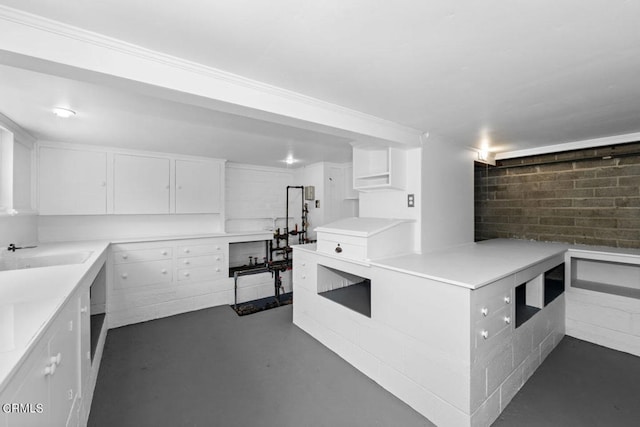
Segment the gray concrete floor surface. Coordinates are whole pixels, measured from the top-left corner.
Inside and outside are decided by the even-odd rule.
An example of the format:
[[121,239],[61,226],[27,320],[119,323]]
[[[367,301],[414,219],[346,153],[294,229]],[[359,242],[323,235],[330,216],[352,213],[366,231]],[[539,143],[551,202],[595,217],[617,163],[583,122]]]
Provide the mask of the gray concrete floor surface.
[[[294,427],[381,426],[398,427],[429,426],[433,424],[344,361],[292,323],[292,305],[241,317],[230,308],[222,306],[109,330],[89,420],[89,426],[155,426]],[[494,426],[640,426],[640,358],[565,337],[518,394],[496,422]]]

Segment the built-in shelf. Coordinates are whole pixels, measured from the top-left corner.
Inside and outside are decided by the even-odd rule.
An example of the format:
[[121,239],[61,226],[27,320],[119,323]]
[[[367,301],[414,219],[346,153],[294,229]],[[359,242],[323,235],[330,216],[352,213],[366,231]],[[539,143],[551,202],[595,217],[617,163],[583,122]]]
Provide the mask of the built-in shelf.
[[356,190],[361,191],[372,191],[378,189],[405,189],[406,185],[406,151],[397,148],[381,146],[360,146],[354,147],[353,156],[353,185]]
[[93,362],[96,351],[99,339],[103,328],[105,324],[105,319],[106,315],[103,313],[95,314],[90,316],[91,350],[91,359]]
[[318,295],[322,296],[332,301],[367,317],[371,317],[371,283],[370,279],[366,278],[350,273],[324,266],[318,264],[317,279]]
[[535,306],[527,305],[527,283],[524,283],[516,287],[515,292],[516,297],[515,312],[515,327],[518,328],[531,318],[542,309]]
[[640,299],[640,289],[631,288],[624,286],[613,285],[604,283],[577,279],[572,281],[572,287],[575,288],[610,294],[632,298]]
[[624,262],[622,258],[614,260],[610,258],[616,255],[610,255],[604,259],[596,259],[598,255],[596,252],[587,256],[571,256],[571,287],[581,289],[609,294],[631,298],[640,299],[640,265],[638,259],[634,262]]
[[562,263],[544,273],[544,304],[545,306],[564,293],[565,289],[565,264]]

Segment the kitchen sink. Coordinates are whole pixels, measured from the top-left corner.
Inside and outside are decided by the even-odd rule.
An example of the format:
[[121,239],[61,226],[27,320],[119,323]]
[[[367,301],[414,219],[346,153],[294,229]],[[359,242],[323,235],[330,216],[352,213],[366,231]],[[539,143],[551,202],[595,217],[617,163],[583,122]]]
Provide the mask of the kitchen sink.
[[0,259],[0,271],[35,268],[48,267],[61,265],[78,264],[84,263],[91,255],[92,251],[87,251],[83,252],[66,253],[51,255],[45,255],[26,257],[14,257],[12,256]]

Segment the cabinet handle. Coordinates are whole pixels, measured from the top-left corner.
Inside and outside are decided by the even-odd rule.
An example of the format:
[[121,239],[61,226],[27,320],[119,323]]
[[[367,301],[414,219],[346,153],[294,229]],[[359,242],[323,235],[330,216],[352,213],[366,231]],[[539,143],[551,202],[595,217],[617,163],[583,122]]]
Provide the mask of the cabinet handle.
[[306,275],[302,275],[302,278],[303,280],[306,279]]
[[219,272],[221,271],[220,268],[215,268],[217,269],[214,271]]
[[189,272],[185,272],[184,275],[185,277],[189,277],[190,275],[190,273]]
[[51,356],[50,359],[50,363],[53,365],[59,365],[61,362],[61,357],[62,359],[61,353],[59,353],[55,356]]
[[167,274],[167,270],[166,269],[162,269],[161,272],[163,274]]
[[489,311],[487,307],[483,307],[481,310],[482,315],[486,317],[488,315]]
[[216,246],[216,250],[220,250],[222,248],[220,246]]
[[166,251],[167,250],[163,251],[162,250],[161,255],[165,256],[169,253]]
[[489,335],[489,334],[488,330],[482,330],[481,335],[483,338],[484,339],[488,339]]
[[190,249],[189,248],[185,248],[184,251],[184,253],[190,253]]
[[126,273],[122,273],[121,276],[124,280],[125,279],[128,277],[128,274]]
[[53,364],[46,366],[44,370],[44,375],[47,376],[51,376],[55,374],[56,369],[56,365],[54,362]]
[[504,297],[504,301],[506,304],[510,304],[511,302],[511,298],[510,296],[506,296]]
[[216,257],[216,261],[220,261],[222,259],[219,257],[220,256]]
[[184,264],[187,265],[191,264],[190,263],[190,261],[188,260],[184,260]]
[[88,309],[86,306],[85,306],[81,308],[80,312],[83,313],[87,313]]
[[128,255],[126,254],[122,254],[122,259],[126,260],[127,258],[128,260]]
[[341,245],[339,243],[335,249],[336,254],[337,253],[341,253],[343,249],[339,246]]
[[100,185],[102,187],[106,187],[106,182],[104,181],[102,181]]
[[306,263],[303,263],[301,264],[303,268],[304,267],[306,266]]
[[505,324],[510,324],[511,322],[511,317],[509,316],[505,316],[504,319]]

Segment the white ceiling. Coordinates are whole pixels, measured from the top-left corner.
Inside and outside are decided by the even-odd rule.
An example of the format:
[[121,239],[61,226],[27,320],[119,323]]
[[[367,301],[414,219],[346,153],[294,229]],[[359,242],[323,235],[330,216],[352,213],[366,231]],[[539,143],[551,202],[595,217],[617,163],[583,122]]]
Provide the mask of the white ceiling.
[[[206,0],[176,1],[112,0],[105,2],[34,0],[0,0],[2,4],[297,92],[435,134],[459,146],[478,146],[482,135],[488,136],[495,151],[509,151],[640,131],[640,31],[637,24],[640,13],[640,2],[619,0],[509,1],[445,0],[351,1],[251,0],[218,1]],[[328,146],[343,161],[349,146],[338,138],[224,115],[214,116],[211,111],[160,101],[80,83],[43,79],[44,102],[60,84],[90,104],[92,91],[97,91],[110,101],[101,104],[100,117],[71,129],[56,129],[43,115],[36,119],[28,104],[39,102],[35,93],[25,96],[20,114],[0,103],[0,110],[13,119],[39,136],[51,135],[53,139],[83,137],[85,132],[106,135],[97,143],[111,145],[125,141],[159,141],[163,144],[191,141],[193,153],[209,148],[212,140],[245,147],[282,147],[284,139],[293,148]],[[235,160],[273,165],[275,157],[241,150],[248,157]],[[3,69],[0,88],[4,93],[11,84],[3,76],[17,78],[14,73]],[[315,160],[334,160],[330,153],[320,150],[324,157]],[[11,91],[17,97],[29,87]],[[118,128],[107,132],[105,126]]]

